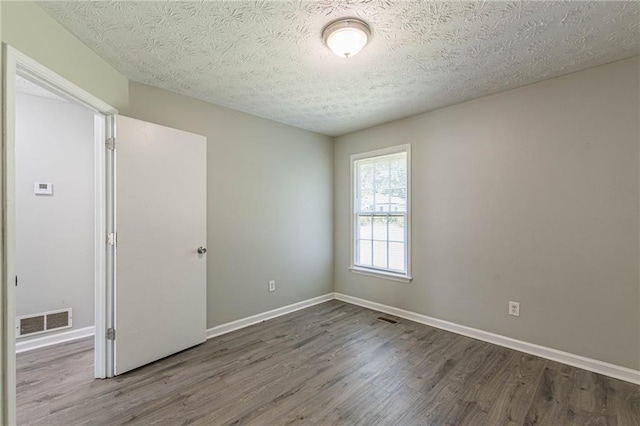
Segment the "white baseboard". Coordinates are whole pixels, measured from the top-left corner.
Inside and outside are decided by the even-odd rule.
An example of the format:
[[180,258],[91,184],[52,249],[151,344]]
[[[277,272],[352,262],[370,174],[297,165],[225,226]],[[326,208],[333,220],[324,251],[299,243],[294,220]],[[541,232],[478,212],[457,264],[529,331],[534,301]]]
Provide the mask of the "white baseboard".
[[284,315],[334,299],[334,293],[330,293],[310,299],[309,299],[279,308],[227,323],[208,329],[206,335],[208,339],[228,333],[258,323]]
[[93,336],[95,331],[94,326],[88,327],[62,332],[30,339],[22,338],[16,341],[16,353],[20,353],[53,345],[76,340],[88,337]]
[[540,357],[604,375],[636,384],[640,384],[640,371],[554,349],[522,341],[485,331],[434,318],[424,315],[394,307],[339,293],[335,293],[335,299],[399,317],[469,337]]

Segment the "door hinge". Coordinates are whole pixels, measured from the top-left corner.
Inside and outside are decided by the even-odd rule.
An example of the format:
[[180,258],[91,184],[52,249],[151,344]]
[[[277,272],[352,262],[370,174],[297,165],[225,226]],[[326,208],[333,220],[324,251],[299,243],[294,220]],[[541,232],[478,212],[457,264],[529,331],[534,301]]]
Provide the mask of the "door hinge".
[[116,146],[116,139],[114,138],[107,138],[105,142],[107,150],[115,150]]
[[115,233],[108,233],[107,236],[107,244],[111,246],[116,246],[117,241],[117,237]]
[[107,340],[115,340],[116,336],[116,332],[114,328],[108,328],[106,331],[106,336]]

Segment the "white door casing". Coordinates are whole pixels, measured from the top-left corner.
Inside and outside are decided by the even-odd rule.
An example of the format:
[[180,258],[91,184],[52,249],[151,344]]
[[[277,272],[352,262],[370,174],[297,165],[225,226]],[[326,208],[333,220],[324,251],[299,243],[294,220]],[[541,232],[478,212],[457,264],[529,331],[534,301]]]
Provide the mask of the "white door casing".
[[206,341],[206,254],[198,254],[198,248],[206,245],[206,137],[122,116],[116,116],[115,205],[116,253],[114,309],[115,338],[114,349],[114,373],[118,375]]

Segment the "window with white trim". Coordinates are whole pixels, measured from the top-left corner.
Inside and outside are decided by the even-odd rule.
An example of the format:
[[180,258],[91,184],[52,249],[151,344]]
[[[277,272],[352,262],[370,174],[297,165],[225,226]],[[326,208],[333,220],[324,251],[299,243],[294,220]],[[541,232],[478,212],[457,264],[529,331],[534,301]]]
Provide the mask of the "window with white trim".
[[351,156],[352,202],[352,271],[361,272],[410,280],[409,232],[410,220],[410,144]]

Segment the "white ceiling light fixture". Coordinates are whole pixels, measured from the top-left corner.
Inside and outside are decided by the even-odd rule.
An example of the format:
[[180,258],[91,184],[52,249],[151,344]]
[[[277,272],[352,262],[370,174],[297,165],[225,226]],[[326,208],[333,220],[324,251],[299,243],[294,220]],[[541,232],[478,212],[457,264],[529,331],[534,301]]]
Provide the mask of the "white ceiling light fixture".
[[370,27],[364,22],[358,19],[352,18],[345,18],[331,23],[324,28],[322,35],[323,39],[326,45],[338,56],[348,58],[358,53],[367,43],[371,35]]

